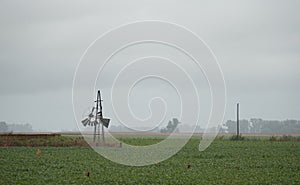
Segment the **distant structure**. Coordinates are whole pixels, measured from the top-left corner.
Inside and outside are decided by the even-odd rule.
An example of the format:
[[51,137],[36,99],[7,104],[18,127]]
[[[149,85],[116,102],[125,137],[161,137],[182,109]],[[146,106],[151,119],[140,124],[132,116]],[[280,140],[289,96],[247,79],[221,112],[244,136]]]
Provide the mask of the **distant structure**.
[[[91,112],[88,116],[88,117],[81,121],[84,126],[94,126],[94,131],[93,140],[94,144],[96,141],[96,135],[98,135],[98,140],[99,141],[95,144],[97,145],[101,144],[100,143],[100,124],[102,128],[102,142],[105,143],[104,131],[104,127],[108,128],[110,120],[111,119],[105,118],[103,118],[101,94],[99,89],[97,93],[96,101],[94,101],[96,104],[94,108],[93,106]],[[97,127],[98,129],[98,134],[97,133]]]

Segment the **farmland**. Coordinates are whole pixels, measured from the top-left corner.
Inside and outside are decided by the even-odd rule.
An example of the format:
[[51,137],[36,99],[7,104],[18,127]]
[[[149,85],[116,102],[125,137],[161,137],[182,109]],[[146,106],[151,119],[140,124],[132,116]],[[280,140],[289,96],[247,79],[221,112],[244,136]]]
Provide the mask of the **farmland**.
[[[188,143],[181,151],[169,159],[160,163],[153,165],[141,167],[135,167],[120,165],[107,160],[96,153],[91,148],[84,146],[58,147],[17,147],[13,146],[0,148],[0,184],[246,184],[300,184],[300,142],[296,141],[282,141],[266,139],[253,139],[241,141],[233,141],[223,138],[215,140],[209,148],[203,152],[198,151],[199,139],[192,138]],[[128,143],[138,145],[156,143],[158,139],[126,137],[121,139]],[[41,153],[40,157],[37,157],[37,150],[40,149]]]

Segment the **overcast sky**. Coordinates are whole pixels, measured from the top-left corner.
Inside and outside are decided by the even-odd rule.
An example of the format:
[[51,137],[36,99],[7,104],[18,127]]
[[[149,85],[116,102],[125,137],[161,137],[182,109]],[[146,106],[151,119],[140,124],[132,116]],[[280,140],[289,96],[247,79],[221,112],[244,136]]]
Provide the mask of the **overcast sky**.
[[[254,0],[242,1],[173,1],[144,1],[140,0],[130,1],[37,1],[19,1],[1,0],[0,6],[0,119],[9,123],[31,123],[36,130],[42,129],[56,130],[76,128],[72,105],[72,83],[75,70],[81,56],[90,43],[102,34],[115,27],[132,22],[146,20],[163,20],[181,25],[191,30],[201,37],[211,48],[218,59],[223,72],[227,87],[227,106],[225,119],[235,119],[235,102],[241,102],[241,118],[286,119],[300,119],[300,73],[300,20],[299,1]],[[111,111],[106,111],[107,117],[113,117]],[[111,103],[107,99],[106,104]]]

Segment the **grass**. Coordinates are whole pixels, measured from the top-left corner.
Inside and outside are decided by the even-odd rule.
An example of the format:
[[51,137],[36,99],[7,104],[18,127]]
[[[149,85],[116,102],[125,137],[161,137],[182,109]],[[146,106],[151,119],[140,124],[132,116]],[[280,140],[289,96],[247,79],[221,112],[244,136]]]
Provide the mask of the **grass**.
[[[300,142],[290,141],[283,142],[264,140],[245,140],[233,141],[224,138],[215,140],[209,148],[203,152],[198,151],[199,139],[191,139],[185,147],[178,153],[169,159],[158,164],[142,167],[132,167],[117,164],[105,159],[96,153],[89,147],[15,147],[2,147],[0,150],[0,184],[300,184]],[[126,142],[136,145],[156,143],[156,140],[137,138],[122,138]],[[39,148],[41,151],[41,156],[37,157],[36,153]]]

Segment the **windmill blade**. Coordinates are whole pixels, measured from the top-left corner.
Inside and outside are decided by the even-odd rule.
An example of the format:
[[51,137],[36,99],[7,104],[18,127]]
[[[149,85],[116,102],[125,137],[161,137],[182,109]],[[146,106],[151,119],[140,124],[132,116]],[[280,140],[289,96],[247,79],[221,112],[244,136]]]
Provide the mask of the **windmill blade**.
[[87,123],[88,125],[90,121],[89,118],[87,118],[81,121],[84,126],[87,126]]
[[90,119],[94,117],[93,112],[92,112],[88,115],[89,119]]
[[105,118],[100,118],[102,124],[107,128],[108,128],[110,120],[111,119]]
[[100,124],[96,121],[92,121],[91,124],[91,126],[96,126],[94,125]]
[[94,113],[95,107],[92,107],[92,109],[88,116],[89,118],[90,119],[94,117]]

